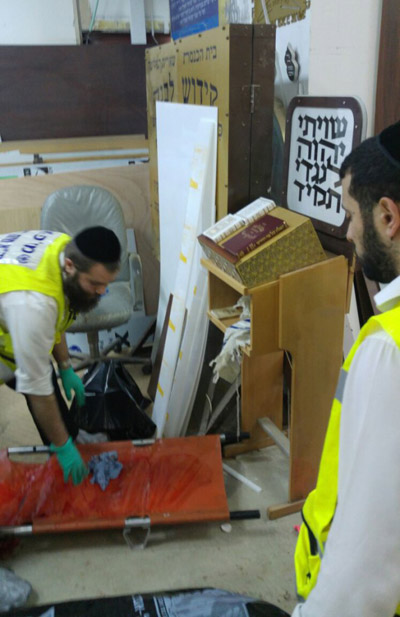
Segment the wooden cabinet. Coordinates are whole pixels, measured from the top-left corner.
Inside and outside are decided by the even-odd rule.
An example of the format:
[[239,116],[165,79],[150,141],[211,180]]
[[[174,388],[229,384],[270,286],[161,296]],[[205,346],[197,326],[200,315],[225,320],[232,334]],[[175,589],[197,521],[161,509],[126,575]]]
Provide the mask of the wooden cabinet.
[[289,474],[288,503],[271,507],[267,510],[272,519],[298,510],[309,492],[314,488],[332,401],[342,360],[344,321],[352,278],[352,272],[345,257],[337,256],[308,267],[283,275],[276,281],[248,289],[207,260],[201,261],[209,273],[209,318],[220,330],[224,330],[238,318],[216,319],[212,310],[234,305],[240,296],[250,296],[251,316],[250,345],[243,349],[242,373],[241,430],[250,432],[251,437],[248,441],[225,448],[228,456],[263,447],[272,443],[260,420],[266,417],[284,441],[286,437],[281,433],[283,404],[283,353],[288,352],[291,364],[290,407],[288,430]]

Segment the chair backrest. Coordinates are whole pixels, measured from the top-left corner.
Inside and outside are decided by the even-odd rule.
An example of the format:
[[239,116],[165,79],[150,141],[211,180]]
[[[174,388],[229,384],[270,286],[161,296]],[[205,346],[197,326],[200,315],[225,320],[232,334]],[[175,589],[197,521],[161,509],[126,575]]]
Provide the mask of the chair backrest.
[[117,199],[108,191],[100,187],[85,185],[78,185],[59,189],[48,196],[42,208],[40,224],[42,229],[64,232],[72,237],[85,228],[93,226],[102,225],[114,231],[121,244],[121,269],[116,280],[130,281],[129,266],[127,256],[127,245],[126,228],[122,208]]

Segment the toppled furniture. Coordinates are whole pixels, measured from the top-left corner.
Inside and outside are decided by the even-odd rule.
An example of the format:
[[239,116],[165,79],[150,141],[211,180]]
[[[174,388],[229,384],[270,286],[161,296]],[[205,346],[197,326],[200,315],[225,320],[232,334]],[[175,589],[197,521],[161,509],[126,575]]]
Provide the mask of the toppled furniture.
[[[251,316],[250,345],[244,348],[241,371],[241,430],[249,432],[252,437],[244,443],[228,446],[226,453],[233,456],[243,452],[264,447],[278,441],[278,434],[290,457],[289,474],[288,503],[268,508],[269,517],[274,518],[300,510],[307,494],[314,486],[331,404],[342,359],[342,342],[348,287],[351,277],[345,257],[339,256],[281,276],[276,281],[248,288],[225,273],[210,261],[203,261],[209,272],[209,318],[222,332],[238,318],[217,319],[212,312],[216,309],[235,304],[240,296],[250,296]],[[283,363],[284,351],[290,354],[291,369],[289,438],[283,434]],[[265,430],[267,425],[276,429],[274,435]]]

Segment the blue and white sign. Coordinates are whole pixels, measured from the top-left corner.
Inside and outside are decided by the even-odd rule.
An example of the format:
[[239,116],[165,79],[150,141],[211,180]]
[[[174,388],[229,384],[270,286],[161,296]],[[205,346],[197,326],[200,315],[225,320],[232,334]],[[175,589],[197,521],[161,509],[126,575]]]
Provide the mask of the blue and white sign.
[[174,40],[181,38],[219,26],[219,5],[218,0],[170,0],[171,35]]

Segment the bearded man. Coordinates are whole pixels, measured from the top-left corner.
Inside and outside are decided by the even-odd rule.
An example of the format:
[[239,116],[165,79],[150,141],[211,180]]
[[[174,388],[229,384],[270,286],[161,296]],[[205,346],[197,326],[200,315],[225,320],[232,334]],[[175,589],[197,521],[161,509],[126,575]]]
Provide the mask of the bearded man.
[[71,477],[74,484],[80,484],[88,473],[85,465],[73,441],[78,431],[71,418],[67,406],[58,386],[52,358],[57,362],[64,391],[69,401],[74,390],[79,405],[84,405],[85,395],[83,383],[72,367],[65,338],[65,331],[79,312],[87,312],[96,306],[107,287],[116,277],[119,271],[121,247],[115,232],[101,226],[85,228],[73,238],[65,234],[43,230],[10,233],[0,236],[0,383],[5,383],[26,397],[28,407],[42,439],[56,455],[66,482]]
[[380,313],[370,318],[361,331],[342,367],[334,400],[322,455],[316,488],[308,496],[303,509],[303,519],[295,554],[297,592],[306,601],[296,606],[292,617],[392,617],[400,614],[400,122],[387,128],[378,135],[364,141],[344,159],[340,172],[343,190],[343,206],[349,221],[347,239],[352,242],[364,272],[371,279],[386,284],[374,298]]

